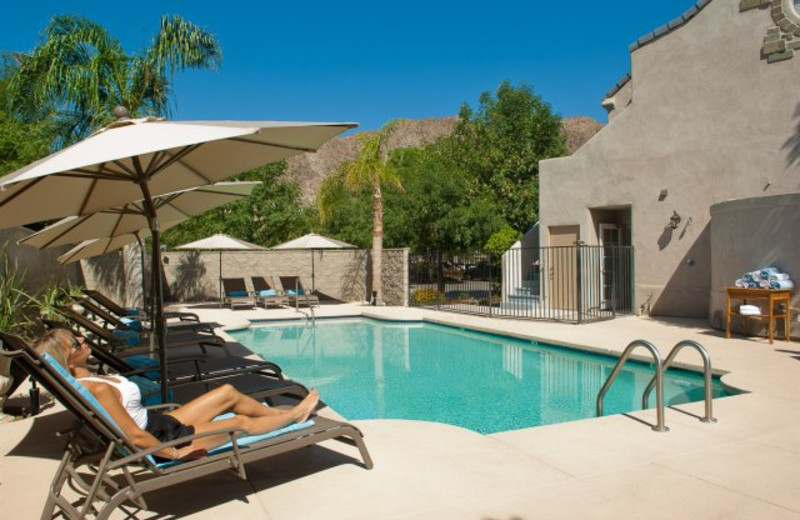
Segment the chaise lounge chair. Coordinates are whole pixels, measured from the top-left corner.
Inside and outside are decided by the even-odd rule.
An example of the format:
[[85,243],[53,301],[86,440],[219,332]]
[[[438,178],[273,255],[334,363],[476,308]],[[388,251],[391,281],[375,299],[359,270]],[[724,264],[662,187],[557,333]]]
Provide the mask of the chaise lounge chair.
[[222,305],[229,304],[233,311],[235,305],[246,305],[256,307],[256,300],[247,290],[244,278],[222,278],[223,288],[223,298]]
[[[67,323],[55,322],[45,319],[41,320],[48,328],[65,327],[77,334],[86,336],[89,345],[98,361],[125,375],[134,371],[150,373],[157,372],[159,366],[158,361],[143,354],[142,349],[133,349],[120,344],[118,339],[100,326],[67,309],[61,309],[62,314],[69,319]],[[278,365],[265,361],[230,355],[217,356],[211,355],[192,355],[198,352],[179,348],[170,348],[167,372],[170,381],[185,380],[199,380],[208,378],[234,375],[241,372],[262,372],[283,379],[282,372]]]
[[298,276],[280,276],[279,279],[285,293],[289,299],[289,305],[295,306],[300,305],[305,305],[310,307],[315,305],[319,307],[319,297],[305,290]]
[[[266,361],[235,357],[214,358],[192,357],[186,358],[169,359],[167,368],[168,386],[174,402],[185,403],[218,386],[230,384],[243,393],[258,399],[268,399],[280,395],[292,396],[301,398],[308,394],[308,390],[304,385],[284,378],[281,368],[276,364]],[[122,357],[111,351],[95,339],[85,338],[102,372],[110,371],[127,377],[134,378],[147,401],[157,400],[160,396],[160,365],[158,360],[143,356]],[[64,327],[64,323],[41,319],[47,329]],[[141,380],[146,378],[151,384]]]
[[[88,332],[102,340],[115,351],[124,351],[126,355],[150,352],[150,335],[129,330],[122,330],[112,331],[93,321],[88,317],[68,307],[59,306],[54,309],[71,324],[74,332],[83,335],[84,332]],[[230,355],[228,346],[224,339],[213,333],[195,332],[190,330],[173,332],[167,329],[166,346],[171,350],[185,354],[196,353],[198,349],[204,354],[209,354],[208,347],[214,347],[221,349],[226,355]]]
[[[133,318],[140,319],[144,318],[144,314],[141,309],[127,308],[121,306],[99,291],[88,289],[82,289],[82,292],[101,306],[120,318]],[[165,311],[165,317],[169,319],[177,319],[183,322],[199,321],[197,314],[188,312]]]
[[289,300],[287,296],[279,293],[271,287],[264,277],[258,276],[253,276],[251,279],[255,295],[265,308],[270,305],[276,306],[289,305]]
[[[85,311],[90,314],[96,319],[102,320],[103,324],[106,328],[120,330],[131,330],[138,333],[148,333],[149,329],[142,321],[132,318],[121,318],[98,305],[88,297],[84,296],[79,296],[74,299],[75,303],[83,307]],[[169,333],[192,332],[202,332],[214,334],[214,329],[222,325],[212,322],[203,322],[191,320],[182,320],[177,322],[167,323],[167,329]]]
[[[184,437],[144,450],[137,447],[128,439],[90,392],[47,355],[40,356],[20,338],[0,332],[0,355],[12,358],[57,399],[79,420],[80,428],[69,433],[64,456],[49,488],[42,518],[51,518],[57,514],[68,518],[81,520],[91,515],[98,519],[106,519],[119,507],[128,502],[142,509],[148,508],[143,496],[149,492],[220,472],[231,470],[245,481],[245,464],[333,439],[358,447],[365,468],[371,469],[373,464],[360,431],[353,425],[316,416],[310,422],[289,426],[263,435],[246,436],[242,430],[230,429]],[[229,443],[213,450],[200,459],[183,462],[171,461],[160,463],[153,458],[154,453],[206,435],[229,434]],[[80,503],[73,503],[61,494],[65,484],[82,495]],[[124,478],[114,479],[118,474]]]

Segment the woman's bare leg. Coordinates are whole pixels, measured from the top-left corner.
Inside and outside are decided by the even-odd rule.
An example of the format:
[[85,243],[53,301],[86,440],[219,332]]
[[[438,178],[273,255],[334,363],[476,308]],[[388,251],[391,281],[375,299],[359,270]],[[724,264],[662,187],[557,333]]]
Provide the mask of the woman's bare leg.
[[[266,416],[250,417],[239,415],[233,418],[193,425],[197,434],[227,428],[240,428],[244,430],[250,435],[257,435],[276,430],[293,423],[306,422],[319,401],[319,393],[313,389],[299,404],[290,409],[273,409],[274,413]],[[190,450],[203,449],[209,450],[229,441],[230,437],[226,434],[206,437],[193,441]]]
[[[232,412],[238,415],[250,417],[265,417],[279,414],[281,411],[267,406],[240,392],[230,385],[226,384],[216,388],[194,399],[188,403],[168,413],[184,424],[194,426],[210,422],[214,418],[225,412]],[[314,390],[308,395],[315,394],[318,402],[319,394]]]

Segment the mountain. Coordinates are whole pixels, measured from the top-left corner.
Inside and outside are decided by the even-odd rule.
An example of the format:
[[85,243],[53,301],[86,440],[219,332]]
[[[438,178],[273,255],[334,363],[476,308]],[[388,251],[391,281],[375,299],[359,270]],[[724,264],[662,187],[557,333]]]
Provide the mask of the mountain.
[[[343,162],[355,158],[359,149],[359,134],[372,132],[362,132],[334,139],[326,143],[315,153],[305,153],[288,158],[284,177],[297,181],[301,187],[303,204],[312,204],[315,199],[323,180]],[[458,120],[457,115],[441,118],[430,118],[414,120],[402,120],[390,137],[388,143],[389,151],[399,148],[423,146],[442,136],[452,133]],[[579,117],[563,118],[562,123],[566,137],[568,153],[572,153],[587,141],[602,128],[604,125],[588,117]]]

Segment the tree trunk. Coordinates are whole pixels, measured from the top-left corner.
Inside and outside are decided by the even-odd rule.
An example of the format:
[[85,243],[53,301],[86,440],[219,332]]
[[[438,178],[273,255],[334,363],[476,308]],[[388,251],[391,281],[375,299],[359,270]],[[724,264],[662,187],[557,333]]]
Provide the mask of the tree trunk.
[[382,264],[383,242],[383,204],[380,181],[376,181],[373,186],[373,234],[372,257],[372,289],[375,296],[375,305],[383,305],[382,282]]

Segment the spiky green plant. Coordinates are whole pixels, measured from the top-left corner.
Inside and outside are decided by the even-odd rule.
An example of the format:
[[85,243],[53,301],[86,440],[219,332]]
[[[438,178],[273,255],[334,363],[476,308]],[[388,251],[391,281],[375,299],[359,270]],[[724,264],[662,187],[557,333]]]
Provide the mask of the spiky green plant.
[[12,262],[7,253],[7,242],[0,250],[0,255],[3,259],[2,270],[0,270],[0,330],[11,333],[30,336],[33,324],[32,315],[34,314],[36,306],[32,301],[31,297],[23,288],[26,272],[20,269],[16,262]]

